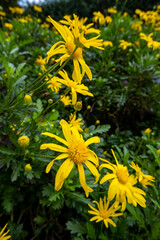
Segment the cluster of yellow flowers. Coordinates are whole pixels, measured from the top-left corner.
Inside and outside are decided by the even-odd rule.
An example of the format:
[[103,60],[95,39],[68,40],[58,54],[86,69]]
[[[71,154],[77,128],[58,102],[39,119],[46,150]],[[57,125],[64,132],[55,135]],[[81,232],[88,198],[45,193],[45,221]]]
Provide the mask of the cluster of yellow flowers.
[[10,10],[12,14],[23,14],[24,10],[23,8],[15,7],[9,7],[9,11]]

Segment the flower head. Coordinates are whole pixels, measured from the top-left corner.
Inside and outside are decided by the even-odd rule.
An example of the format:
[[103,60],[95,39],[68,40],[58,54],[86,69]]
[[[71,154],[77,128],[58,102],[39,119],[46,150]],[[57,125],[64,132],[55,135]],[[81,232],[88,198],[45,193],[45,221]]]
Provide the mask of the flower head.
[[19,146],[24,148],[28,146],[30,142],[30,139],[26,136],[22,136],[18,138],[18,142]]
[[75,163],[77,165],[79,174],[79,178],[81,185],[84,190],[87,197],[90,194],[88,193],[94,191],[86,184],[84,168],[83,165],[86,165],[94,176],[95,176],[96,181],[95,182],[96,184],[99,179],[99,174],[96,167],[98,166],[98,159],[95,153],[88,148],[89,145],[93,143],[97,143],[101,140],[97,137],[93,137],[84,142],[84,140],[82,136],[78,131],[76,127],[74,127],[70,128],[69,124],[64,120],[62,119],[60,122],[65,139],[62,138],[51,133],[47,132],[42,133],[42,135],[45,135],[53,138],[59,141],[60,143],[66,145],[64,146],[59,145],[52,143],[42,144],[39,149],[48,149],[62,153],[48,164],[46,169],[46,173],[48,173],[53,165],[55,160],[61,160],[67,158],[62,164],[58,170],[55,180],[55,190],[59,191],[62,187],[63,183],[70,173]]
[[125,50],[130,46],[132,46],[132,43],[122,40],[118,40],[121,42],[120,43],[119,47],[123,49],[124,50]]
[[62,84],[59,82],[59,78],[55,76],[53,77],[52,78],[50,74],[49,73],[49,77],[46,78],[46,80],[50,77],[50,80],[47,81],[47,84],[49,84],[48,87],[49,88],[54,92],[57,93],[61,87]]
[[77,119],[76,118],[76,113],[75,115],[71,114],[69,118],[69,123],[70,121],[69,125],[71,128],[74,127],[76,127],[79,132],[82,132],[83,131],[81,127],[81,125],[83,125],[85,124],[81,122],[82,119],[81,118]]
[[71,98],[70,100],[69,96],[65,96],[61,95],[60,97],[60,101],[66,106],[71,104]]
[[4,231],[6,228],[8,224],[6,224],[0,232],[0,240],[7,240],[11,238],[11,235],[6,236],[10,230],[8,230],[8,231],[4,233]]
[[154,177],[153,177],[150,175],[144,174],[141,170],[141,168],[137,165],[139,164],[135,164],[132,160],[130,167],[134,169],[136,172],[136,174],[140,183],[142,184],[142,186],[146,187],[148,185],[152,185],[151,181],[152,182],[154,182]]
[[148,128],[144,131],[146,135],[147,134],[148,134],[152,132],[153,131],[149,128]]
[[35,5],[33,6],[34,10],[34,11],[41,12],[42,12],[42,7]]
[[99,11],[97,12],[93,12],[93,16],[94,14],[92,21],[93,19],[93,22],[97,23],[98,21],[100,25],[103,25],[105,22],[105,18],[103,14]]
[[89,210],[88,212],[93,215],[96,215],[89,220],[92,221],[96,220],[96,222],[103,221],[106,227],[108,228],[108,223],[109,223],[115,227],[116,227],[116,225],[110,217],[115,217],[123,215],[123,213],[114,213],[121,207],[119,206],[115,206],[115,204],[113,204],[109,209],[109,205],[110,203],[108,200],[106,203],[106,197],[104,197],[104,205],[101,197],[99,203],[96,201],[92,201],[97,204],[98,208],[98,209],[95,208],[89,204],[88,203],[89,207],[93,210]]
[[120,164],[119,165],[118,161],[112,149],[112,153],[115,159],[116,163],[116,165],[113,164],[106,160],[102,159],[101,160],[106,162],[107,163],[100,165],[100,170],[105,167],[106,168],[110,169],[113,173],[108,173],[101,179],[100,184],[102,184],[108,180],[110,181],[109,191],[108,192],[108,199],[109,201],[113,200],[116,195],[116,200],[117,204],[122,203],[122,211],[124,211],[126,207],[126,197],[127,199],[129,204],[134,204],[132,205],[137,206],[137,203],[143,207],[146,207],[146,203],[145,205],[146,200],[145,199],[142,195],[146,195],[144,191],[134,186],[137,182],[136,177],[135,179],[134,175],[129,175],[127,167]]

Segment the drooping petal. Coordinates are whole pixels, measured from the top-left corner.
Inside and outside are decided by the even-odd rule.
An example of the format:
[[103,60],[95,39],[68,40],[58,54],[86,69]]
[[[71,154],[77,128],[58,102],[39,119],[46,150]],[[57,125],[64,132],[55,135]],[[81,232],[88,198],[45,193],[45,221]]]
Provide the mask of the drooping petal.
[[60,154],[59,156],[54,159],[47,165],[46,169],[46,173],[48,173],[53,165],[55,160],[60,160],[68,157],[68,154]]
[[112,200],[115,196],[117,192],[118,186],[117,187],[118,183],[118,182],[116,178],[113,180],[112,181],[109,187],[108,194],[108,200],[111,201],[112,201]]
[[94,163],[96,166],[97,168],[99,165],[99,163],[97,155],[91,150],[89,150],[88,156],[88,160]]
[[58,191],[60,190],[65,180],[68,176],[73,167],[74,163],[75,162],[71,161],[69,158],[65,160],[62,164],[58,170],[57,175],[56,173],[55,184],[55,190]]
[[93,137],[89,139],[85,142],[86,147],[87,146],[93,143],[99,143],[100,141],[99,137],[95,136],[96,137]]
[[92,73],[90,69],[86,63],[85,63],[84,59],[80,58],[82,59],[79,59],[79,61],[81,65],[84,72],[86,72],[87,75],[90,80],[92,80]]
[[108,218],[107,221],[112,225],[115,227],[116,227],[116,225],[113,221],[112,219]]
[[66,141],[60,137],[59,137],[54,134],[47,132],[45,132],[40,134],[44,135],[54,138],[60,142],[66,145],[67,147],[68,145],[67,141]]
[[115,178],[117,176],[114,174],[107,174],[101,179],[100,184],[102,184],[108,180]]
[[87,198],[89,196],[89,193],[93,191],[94,190],[90,188],[86,183],[84,171],[83,165],[81,164],[76,164],[78,165],[79,177],[79,178],[81,185],[85,192]]
[[113,171],[114,173],[115,169],[112,165],[108,164],[101,164],[99,168],[100,172],[102,168],[107,168]]
[[94,165],[88,161],[85,162],[86,165],[92,173],[94,176],[96,181],[93,183],[96,184],[98,182],[99,178],[99,173]]
[[68,149],[59,145],[50,143],[46,143],[48,144],[42,144],[40,147],[41,151],[43,149],[48,149],[59,152],[68,152]]

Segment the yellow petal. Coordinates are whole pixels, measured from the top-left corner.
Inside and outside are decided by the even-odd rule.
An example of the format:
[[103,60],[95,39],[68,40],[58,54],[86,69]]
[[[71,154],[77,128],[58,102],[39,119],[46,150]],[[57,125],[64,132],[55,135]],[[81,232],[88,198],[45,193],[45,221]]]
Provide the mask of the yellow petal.
[[57,175],[56,173],[55,184],[55,190],[58,191],[60,190],[65,180],[68,176],[74,165],[74,164],[73,160],[72,162],[69,158],[65,160],[58,170]]
[[85,142],[86,147],[87,146],[93,143],[99,143],[100,141],[99,137],[95,136],[96,137],[93,137],[89,139]]
[[68,141],[66,142],[70,142],[72,139],[71,131],[69,125],[66,121],[62,119],[60,122],[61,127],[62,125],[62,129],[65,139]]
[[100,184],[102,184],[108,180],[115,178],[117,176],[114,174],[107,174],[101,179]]
[[63,152],[68,152],[68,149],[59,145],[50,143],[46,143],[48,144],[42,144],[40,147],[40,149],[49,149],[54,151]]
[[81,164],[76,164],[78,165],[79,177],[80,183],[85,192],[87,198],[89,196],[89,192],[92,192],[94,190],[90,188],[86,183],[84,171],[83,165]]
[[112,225],[115,227],[116,227],[116,225],[113,221],[112,219],[108,218],[107,221]]
[[99,178],[99,173],[94,165],[88,161],[86,161],[85,164],[87,166],[94,176],[96,181],[93,183],[96,184],[98,182]]
[[93,162],[96,166],[97,168],[99,165],[99,163],[97,155],[91,150],[89,150],[88,159],[89,161]]
[[83,59],[79,59],[80,65],[81,63],[82,68],[86,73],[89,79],[92,80],[92,73],[90,69]]
[[117,192],[118,187],[118,183],[117,179],[116,179],[112,180],[112,181],[109,187],[108,194],[108,200],[111,201],[115,196]]
[[54,164],[54,160],[53,160],[47,165],[46,169],[46,173],[48,173],[53,165]]
[[41,135],[44,135],[54,138],[60,142],[66,145],[67,147],[68,145],[68,143],[63,139],[59,137],[54,134],[47,132],[43,132],[45,133],[41,133]]

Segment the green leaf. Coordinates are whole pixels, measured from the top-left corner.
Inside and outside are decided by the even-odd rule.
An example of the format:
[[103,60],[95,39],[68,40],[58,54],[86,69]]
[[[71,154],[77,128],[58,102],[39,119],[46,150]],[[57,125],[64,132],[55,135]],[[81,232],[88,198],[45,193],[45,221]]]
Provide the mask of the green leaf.
[[89,238],[94,240],[95,239],[96,240],[97,239],[96,236],[95,228],[93,227],[92,223],[88,222],[86,224],[87,230],[87,234],[89,237]]
[[80,234],[85,234],[86,232],[86,228],[85,224],[74,220],[72,221],[68,221],[66,224],[67,229],[71,231],[71,234],[79,233]]
[[104,133],[105,131],[105,133],[109,131],[107,130],[109,130],[111,126],[107,124],[105,125],[100,125],[94,130],[92,132],[93,135],[99,133]]
[[158,151],[157,153],[157,149],[150,145],[146,145],[150,150],[153,154],[155,158],[155,159],[159,166],[160,168],[160,157]]
[[17,180],[18,176],[20,176],[21,165],[20,163],[17,167],[16,165],[11,176],[11,181],[13,182]]
[[140,216],[140,209],[139,211],[138,207],[134,207],[133,205],[129,204],[127,204],[127,209],[132,215],[139,223],[144,229],[145,227],[144,219]]
[[36,103],[37,108],[37,112],[40,114],[43,110],[43,105],[41,100],[39,98]]
[[4,146],[0,146],[0,152],[3,154],[11,155],[15,155],[16,153],[12,150],[9,148],[5,148]]
[[23,63],[19,64],[17,68],[15,74],[16,79],[20,73],[21,69],[25,66],[26,63]]

